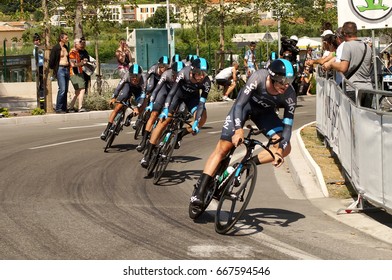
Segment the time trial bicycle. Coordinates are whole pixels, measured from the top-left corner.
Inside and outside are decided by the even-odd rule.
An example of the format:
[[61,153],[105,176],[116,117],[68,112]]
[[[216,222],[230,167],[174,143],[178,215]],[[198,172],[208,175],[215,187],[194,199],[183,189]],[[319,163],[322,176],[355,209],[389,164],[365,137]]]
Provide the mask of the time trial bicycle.
[[126,122],[130,124],[132,118],[134,114],[134,110],[132,106],[129,102],[119,101],[114,102],[116,103],[120,103],[123,105],[121,109],[116,115],[112,124],[108,131],[107,136],[105,140],[106,141],[106,145],[103,152],[107,152],[107,150],[111,147],[116,136],[118,136],[121,131],[123,130],[123,127]]
[[[236,147],[233,147],[219,165],[216,173],[211,183],[207,189],[202,207],[197,207],[190,202],[189,207],[189,215],[191,219],[196,219],[206,210],[213,198],[218,201],[215,217],[215,229],[217,233],[224,234],[228,232],[235,225],[242,215],[246,208],[250,200],[254,190],[257,178],[257,166],[251,159],[256,146],[260,146],[268,152],[275,159],[273,152],[268,148],[278,143],[284,139],[281,137],[277,140],[269,139],[267,144],[264,144],[260,141],[252,138],[252,136],[260,135],[263,131],[248,125],[249,133],[244,139],[243,143],[246,149],[246,153],[241,160],[229,165]],[[196,190],[195,188],[191,196],[195,195]]]

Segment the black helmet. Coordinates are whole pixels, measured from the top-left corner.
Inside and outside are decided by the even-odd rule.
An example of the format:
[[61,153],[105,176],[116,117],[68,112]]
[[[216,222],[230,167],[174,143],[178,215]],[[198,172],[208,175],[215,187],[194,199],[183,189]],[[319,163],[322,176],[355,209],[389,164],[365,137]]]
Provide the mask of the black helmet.
[[186,58],[187,63],[189,60],[190,62],[193,56],[192,54],[188,54]]
[[192,57],[190,59],[191,63],[192,62],[196,59],[200,57],[196,55],[192,55]]
[[172,71],[176,73],[177,73],[185,67],[184,63],[181,61],[176,61],[178,62],[174,62],[171,67]]
[[270,65],[268,67],[268,71],[271,78],[274,81],[285,84],[291,84],[295,78],[294,71],[292,64],[288,60],[284,59],[277,59],[273,61],[272,61]]
[[169,58],[167,56],[163,56],[159,58],[158,63],[161,64],[169,64]]
[[172,63],[174,63],[180,61],[181,61],[181,56],[178,54],[174,54],[176,55],[173,55],[172,59]]
[[206,59],[199,57],[201,58],[195,58],[197,59],[193,60],[191,65],[193,70],[198,69],[205,72],[208,71],[208,61],[207,63]]
[[132,64],[129,69],[129,73],[132,74],[137,75],[142,74],[143,70],[141,66],[135,63],[136,64]]

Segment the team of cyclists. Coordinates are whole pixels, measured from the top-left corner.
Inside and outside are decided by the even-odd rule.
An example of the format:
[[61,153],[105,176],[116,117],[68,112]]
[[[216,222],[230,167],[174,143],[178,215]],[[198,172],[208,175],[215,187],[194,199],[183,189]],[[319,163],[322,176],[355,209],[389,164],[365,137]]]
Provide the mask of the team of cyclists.
[[[167,56],[163,56],[144,74],[142,69],[138,64],[134,64],[129,67],[129,72],[125,74],[114,91],[110,103],[115,104],[114,109],[109,118],[108,125],[101,135],[102,140],[106,139],[107,132],[113,121],[115,116],[122,106],[121,101],[128,101],[133,95],[137,105],[133,114],[140,115],[144,110],[151,112],[141,141],[136,150],[145,154],[139,163],[147,169],[152,152],[156,147],[161,136],[171,120],[171,116],[183,105],[194,116],[190,126],[184,127],[179,134],[178,141],[175,148],[179,148],[183,137],[189,134],[196,135],[207,120],[206,101],[211,88],[211,80],[207,73],[209,65],[205,58],[189,54],[183,61],[178,55],[174,55],[170,61]],[[290,141],[296,105],[296,94],[292,84],[296,74],[291,61],[281,58],[268,62],[268,67],[254,71],[247,79],[246,84],[241,89],[238,96],[224,121],[220,139],[206,162],[202,173],[195,185],[196,190],[190,200],[195,207],[202,207],[205,192],[213,177],[220,162],[232,148],[241,144],[244,139],[244,132],[243,127],[246,121],[250,120],[268,137],[276,140],[282,137],[284,139],[270,149],[275,156],[263,151],[251,159],[258,165],[271,162],[276,167],[280,167],[291,150]],[[284,109],[282,120],[277,113],[279,107]]]

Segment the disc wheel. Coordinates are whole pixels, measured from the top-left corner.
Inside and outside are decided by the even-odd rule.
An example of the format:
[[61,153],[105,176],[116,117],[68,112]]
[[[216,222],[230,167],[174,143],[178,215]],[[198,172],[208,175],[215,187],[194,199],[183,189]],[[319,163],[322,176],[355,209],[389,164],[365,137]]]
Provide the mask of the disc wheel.
[[224,234],[228,232],[238,221],[245,210],[250,200],[253,193],[257,178],[257,173],[256,164],[250,160],[242,166],[239,176],[234,176],[235,170],[232,176],[229,180],[221,196],[217,207],[215,219],[215,229],[217,233]]

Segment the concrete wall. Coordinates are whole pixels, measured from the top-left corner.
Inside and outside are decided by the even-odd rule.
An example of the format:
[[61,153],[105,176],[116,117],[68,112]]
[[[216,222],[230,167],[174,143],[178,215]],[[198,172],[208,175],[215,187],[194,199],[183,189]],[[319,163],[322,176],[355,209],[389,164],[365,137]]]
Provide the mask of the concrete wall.
[[[0,107],[8,108],[11,111],[29,110],[37,107],[37,103],[36,82],[23,82],[21,83],[0,83]],[[52,81],[52,98],[53,106],[56,102],[58,88],[57,81]],[[107,80],[107,81],[111,87],[115,88],[120,80],[117,79]],[[70,100],[74,94],[74,88],[70,82],[69,87],[68,99]],[[92,80],[91,84],[92,86],[96,80]]]

